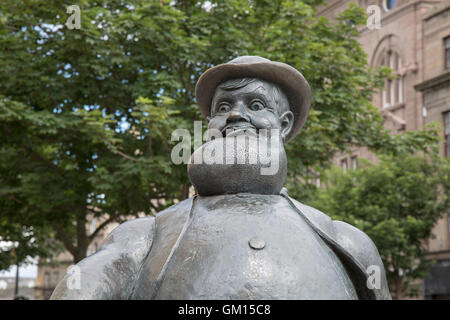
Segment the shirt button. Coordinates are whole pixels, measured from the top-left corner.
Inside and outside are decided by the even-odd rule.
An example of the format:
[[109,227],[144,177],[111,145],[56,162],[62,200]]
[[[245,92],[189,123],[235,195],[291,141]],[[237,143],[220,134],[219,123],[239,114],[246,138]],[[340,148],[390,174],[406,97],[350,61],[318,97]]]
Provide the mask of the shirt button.
[[260,250],[264,248],[265,246],[265,241],[262,239],[258,237],[254,237],[250,239],[249,242],[248,241],[250,247],[256,250]]

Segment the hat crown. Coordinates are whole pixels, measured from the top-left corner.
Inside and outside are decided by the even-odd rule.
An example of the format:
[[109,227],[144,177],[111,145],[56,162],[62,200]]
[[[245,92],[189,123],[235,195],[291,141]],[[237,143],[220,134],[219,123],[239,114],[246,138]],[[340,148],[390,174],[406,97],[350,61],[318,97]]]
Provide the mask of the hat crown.
[[270,60],[262,57],[256,56],[240,56],[228,62],[230,64],[245,64],[258,63],[271,62]]

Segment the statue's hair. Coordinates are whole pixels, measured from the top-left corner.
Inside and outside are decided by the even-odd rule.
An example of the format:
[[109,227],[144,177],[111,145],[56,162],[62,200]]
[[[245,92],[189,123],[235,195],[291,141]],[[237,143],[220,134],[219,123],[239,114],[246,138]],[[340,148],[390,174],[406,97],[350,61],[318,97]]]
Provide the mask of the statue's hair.
[[220,84],[218,87],[226,91],[239,89],[244,87],[251,83],[252,83],[258,79],[255,78],[236,78],[238,79],[234,79],[228,80]]
[[271,93],[275,102],[278,106],[278,112],[280,116],[286,111],[290,110],[289,101],[287,97],[280,87],[274,83],[260,79],[254,78],[237,78],[235,79],[231,79],[219,84],[218,88],[228,91],[232,90],[236,90],[244,87],[251,83],[252,83],[258,80],[264,82],[268,83],[272,89]]

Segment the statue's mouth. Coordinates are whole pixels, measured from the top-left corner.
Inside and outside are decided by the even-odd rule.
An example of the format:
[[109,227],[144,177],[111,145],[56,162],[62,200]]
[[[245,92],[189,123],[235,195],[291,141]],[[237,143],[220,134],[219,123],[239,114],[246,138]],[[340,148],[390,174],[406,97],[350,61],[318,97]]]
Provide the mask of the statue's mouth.
[[241,135],[257,136],[258,132],[258,131],[254,126],[247,124],[232,124],[234,125],[229,125],[225,127],[222,131],[223,138],[224,137],[231,137]]

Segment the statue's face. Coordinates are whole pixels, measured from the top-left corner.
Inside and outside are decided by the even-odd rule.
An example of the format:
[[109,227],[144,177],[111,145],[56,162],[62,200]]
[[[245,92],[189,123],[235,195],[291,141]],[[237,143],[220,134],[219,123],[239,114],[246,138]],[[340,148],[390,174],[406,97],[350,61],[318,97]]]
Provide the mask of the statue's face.
[[286,95],[276,85],[259,79],[245,78],[225,81],[217,87],[213,98],[207,138],[208,142],[196,149],[188,164],[188,172],[189,178],[199,195],[207,196],[211,195],[241,193],[270,194],[279,194],[286,178],[287,168],[287,158],[281,139],[285,140],[292,127],[293,117]]
[[282,91],[273,84],[259,79],[251,79],[245,82],[243,86],[239,84],[239,80],[231,80],[238,83],[237,85],[227,85],[230,81],[226,82],[218,87],[213,98],[211,110],[211,117],[209,123],[209,129],[217,129],[225,136],[231,132],[241,130],[246,130],[258,134],[259,129],[279,129],[281,137],[283,141],[292,128],[293,122],[293,115],[289,108],[288,100]]

